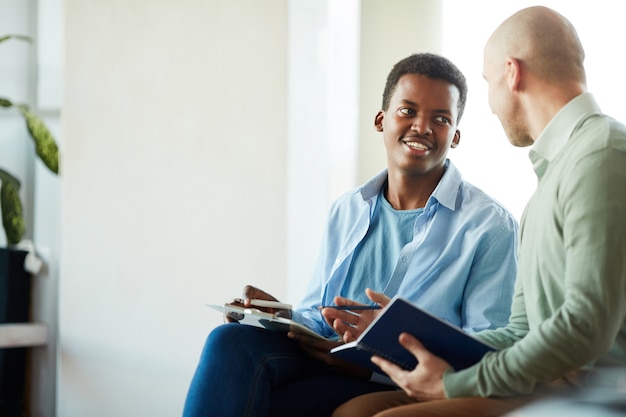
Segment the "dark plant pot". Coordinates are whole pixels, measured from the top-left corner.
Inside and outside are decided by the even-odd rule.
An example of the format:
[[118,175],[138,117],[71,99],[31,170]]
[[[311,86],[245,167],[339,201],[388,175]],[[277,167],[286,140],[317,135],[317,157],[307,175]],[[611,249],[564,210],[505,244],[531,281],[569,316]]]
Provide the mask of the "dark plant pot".
[[24,260],[27,254],[26,251],[2,248],[0,248],[0,323],[13,323],[28,322],[30,317],[31,279],[31,274],[24,270]]
[[[0,248],[0,324],[26,322],[30,321],[31,284],[32,278],[31,274],[24,270],[23,265],[27,252],[19,250]],[[27,348],[0,348],[0,416],[7,417],[23,417],[28,415],[26,403],[26,392]]]

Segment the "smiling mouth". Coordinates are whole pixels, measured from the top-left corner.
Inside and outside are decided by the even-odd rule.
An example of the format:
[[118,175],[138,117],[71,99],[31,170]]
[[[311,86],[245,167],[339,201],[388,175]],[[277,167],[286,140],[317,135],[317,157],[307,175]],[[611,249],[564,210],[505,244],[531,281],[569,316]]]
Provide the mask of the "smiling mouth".
[[429,147],[421,143],[417,142],[405,142],[406,145],[413,149],[417,150],[421,150],[425,151],[430,149]]

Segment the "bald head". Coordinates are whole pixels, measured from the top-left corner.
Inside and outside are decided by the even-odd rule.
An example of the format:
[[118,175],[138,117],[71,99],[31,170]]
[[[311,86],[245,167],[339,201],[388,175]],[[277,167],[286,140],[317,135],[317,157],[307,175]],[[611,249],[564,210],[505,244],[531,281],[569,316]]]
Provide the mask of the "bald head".
[[528,71],[547,82],[554,83],[572,82],[585,85],[586,79],[583,63],[584,59],[584,51],[574,27],[567,19],[555,11],[545,7],[539,6],[524,9],[516,13],[503,22],[496,30],[488,41],[484,54],[493,60],[501,61],[508,57],[512,57],[521,61]]

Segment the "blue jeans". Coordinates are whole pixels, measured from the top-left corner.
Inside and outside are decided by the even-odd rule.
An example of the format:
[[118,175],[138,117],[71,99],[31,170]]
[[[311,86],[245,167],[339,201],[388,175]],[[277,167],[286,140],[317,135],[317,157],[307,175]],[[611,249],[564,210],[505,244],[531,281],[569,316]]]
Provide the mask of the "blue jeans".
[[334,409],[346,401],[361,394],[394,389],[393,387],[341,374],[324,364],[310,357],[300,349],[298,345],[283,333],[235,323],[218,326],[209,334],[189,389],[182,417],[200,417],[217,416],[221,417],[284,416],[330,416]]

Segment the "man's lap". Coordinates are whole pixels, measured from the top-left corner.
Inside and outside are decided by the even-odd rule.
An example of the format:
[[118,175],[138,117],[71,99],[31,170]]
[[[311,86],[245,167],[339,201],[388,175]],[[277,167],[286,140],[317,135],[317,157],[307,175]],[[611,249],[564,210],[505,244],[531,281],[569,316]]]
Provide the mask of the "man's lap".
[[316,417],[331,416],[335,408],[353,398],[365,394],[396,389],[393,387],[337,373],[326,368],[316,375],[310,374],[275,389],[271,396],[270,416],[275,417],[300,416],[298,417]]
[[532,401],[538,399],[534,396],[523,396],[507,398],[491,398],[475,397],[450,399],[430,401],[418,401],[410,397],[402,391],[376,393],[362,396],[349,401],[338,408],[331,417],[464,417],[468,416],[483,417],[496,417],[501,416]]
[[222,360],[232,363],[232,369],[237,368],[242,360],[250,366],[255,363],[257,367],[262,368],[270,387],[270,415],[275,417],[286,416],[330,416],[335,408],[352,398],[360,395],[394,388],[390,386],[377,383],[343,374],[321,362],[308,356],[298,345],[284,334],[250,326],[234,324],[217,327],[217,335],[213,335],[213,354],[221,353]]

